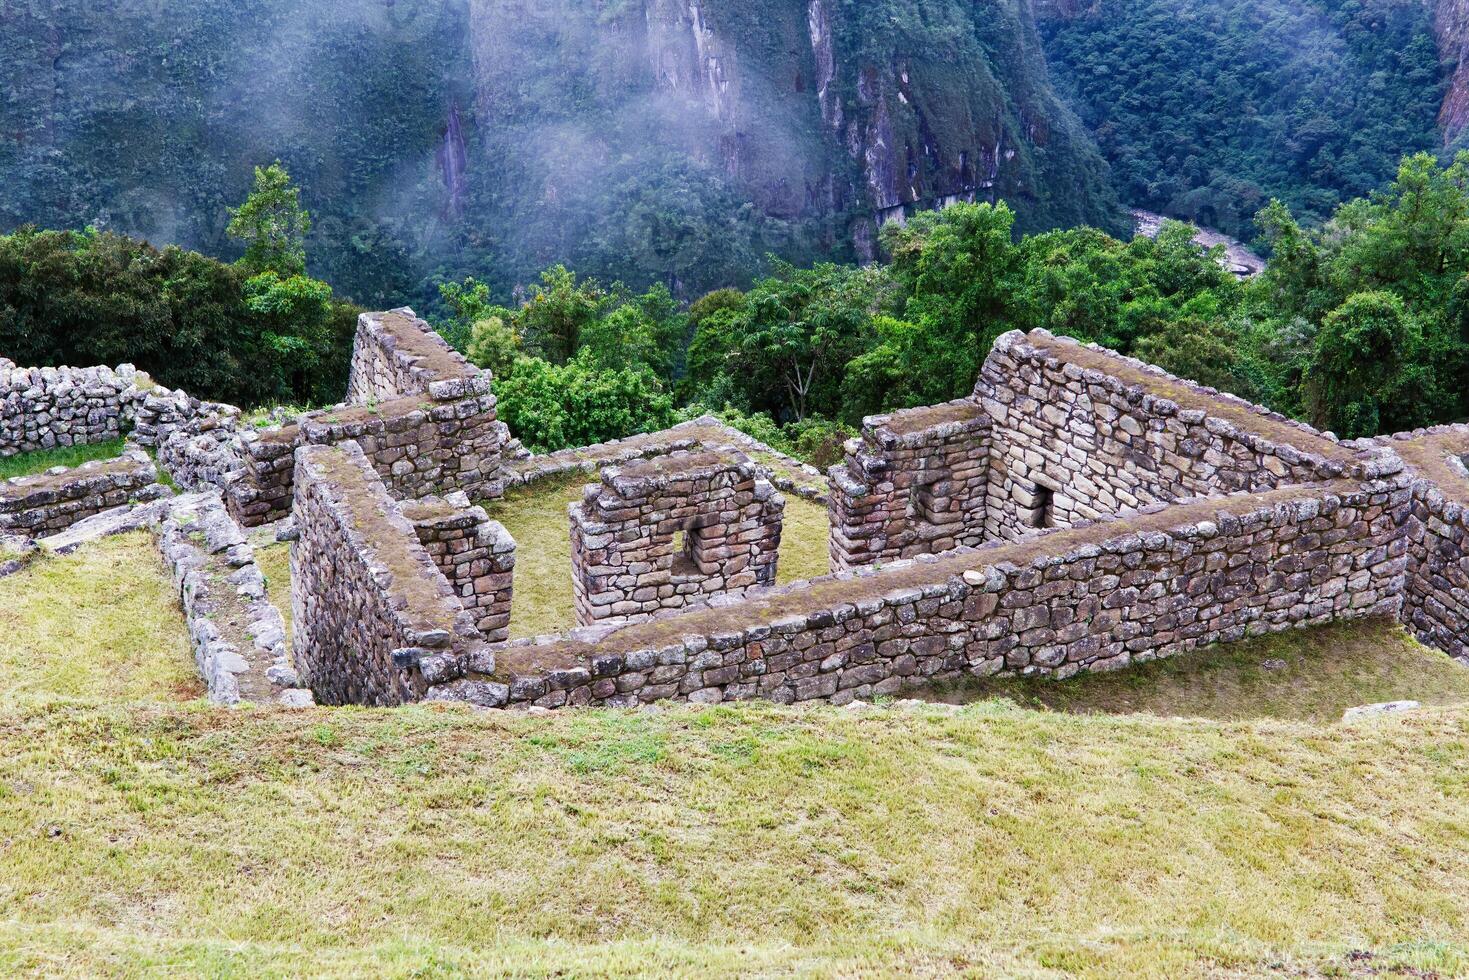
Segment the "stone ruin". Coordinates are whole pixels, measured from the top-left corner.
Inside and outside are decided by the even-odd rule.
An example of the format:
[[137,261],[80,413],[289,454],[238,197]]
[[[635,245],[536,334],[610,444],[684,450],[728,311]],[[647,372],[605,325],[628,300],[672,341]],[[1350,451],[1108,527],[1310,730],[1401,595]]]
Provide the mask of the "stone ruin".
[[[1397,616],[1423,641],[1469,661],[1469,426],[1452,426],[1351,443],[1109,351],[1036,331],[999,338],[970,398],[871,418],[825,477],[708,418],[616,442],[538,457],[523,452],[497,420],[490,382],[405,309],[361,318],[347,403],[257,432],[235,410],[158,388],[127,368],[72,378],[65,369],[32,369],[7,397],[46,421],[5,418],[0,433],[21,433],[6,447],[77,438],[79,417],[99,439],[128,429],[189,492],[182,523],[172,503],[159,522],[186,603],[224,612],[232,631],[197,630],[196,653],[219,701],[274,699],[377,704],[444,698],[489,707],[638,704],[665,698],[850,701],[962,676],[1012,674],[1058,677],[1113,669],[1258,634],[1370,616]],[[578,626],[561,635],[508,642],[517,547],[475,502],[573,470],[588,473],[589,486],[568,514]],[[832,574],[808,581],[774,585],[785,498],[791,492],[828,506]],[[296,639],[288,655],[259,605],[263,592],[240,527],[275,522],[292,545]],[[79,499],[58,488],[114,471],[45,475],[49,503]]]
[[601,471],[601,484],[587,487],[583,501],[569,506],[574,596],[578,621],[584,625],[611,618],[642,618],[665,609],[676,609],[703,597],[774,584],[785,501],[741,451],[722,447],[700,453],[678,452]]

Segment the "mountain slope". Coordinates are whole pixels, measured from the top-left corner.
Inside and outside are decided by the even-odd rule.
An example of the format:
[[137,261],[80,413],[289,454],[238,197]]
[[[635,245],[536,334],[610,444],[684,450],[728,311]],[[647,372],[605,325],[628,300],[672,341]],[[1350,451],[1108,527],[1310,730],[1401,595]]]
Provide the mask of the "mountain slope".
[[1086,221],[1116,226],[1120,216],[1100,154],[1050,87],[1028,0],[760,0],[739,4],[645,0],[350,0],[325,6],[302,0],[111,0],[0,5],[0,173],[0,225],[104,226],[227,255],[225,206],[244,196],[251,166],[280,156],[291,168],[318,220],[312,243],[313,271],[368,305],[431,296],[434,277],[474,273],[506,288],[555,260],[632,283],[663,279],[687,293],[749,277],[769,250],[799,260],[869,254],[877,218],[959,197],[1007,197],[1030,229]]
[[1439,48],[1455,49],[1446,12],[1461,0],[1439,0],[1439,36],[1435,35],[1435,5],[1423,0],[1042,0],[1038,10],[1048,58],[1112,165],[1119,193],[1131,203],[1193,220],[1247,240],[1253,236],[1251,217],[1271,197],[1280,197],[1306,220],[1322,220],[1339,202],[1372,192],[1393,175],[1401,155],[1441,145],[1437,122],[1443,103],[1446,125],[1456,125],[1461,111],[1444,104]]

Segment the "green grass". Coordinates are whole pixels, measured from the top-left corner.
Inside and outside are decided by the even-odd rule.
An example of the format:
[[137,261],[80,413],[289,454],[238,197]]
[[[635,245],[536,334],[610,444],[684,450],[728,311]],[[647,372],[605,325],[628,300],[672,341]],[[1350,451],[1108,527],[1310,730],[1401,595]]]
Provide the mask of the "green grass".
[[0,480],[41,473],[56,466],[74,467],[89,461],[114,458],[124,451],[124,438],[79,446],[62,447],[18,454],[0,459]]
[[70,556],[38,559],[20,573],[0,579],[0,700],[17,697],[54,696],[119,700],[194,698],[202,691],[189,646],[181,612],[150,534],[141,532],[103,540]]
[[288,640],[293,634],[293,611],[291,593],[290,552],[288,543],[278,542],[271,536],[266,542],[257,538],[254,542],[255,561],[266,580],[268,597],[280,612],[285,622]]
[[1230,720],[1264,718],[1328,721],[1339,719],[1346,708],[1363,704],[1409,699],[1435,705],[1469,703],[1469,668],[1417,642],[1394,621],[1374,620],[1271,635],[1135,666],[1115,673],[1083,675],[1064,682],[1041,679],[1001,679],[971,680],[922,693],[926,697],[957,703],[996,697],[1008,697],[1023,706],[1075,713],[1142,713]]
[[[199,700],[180,620],[151,540],[138,534],[107,540],[0,582],[0,975],[146,976],[777,975],[1180,976],[1467,975],[1469,964],[1469,706],[1440,707],[1343,726],[1332,721],[1341,705],[1404,696],[1430,701],[1463,698],[1469,671],[1424,651],[1390,625],[1373,622],[1276,637],[1103,677],[987,691],[1066,710],[1034,710],[1005,699],[855,713],[839,707],[666,706],[654,712],[572,711],[536,716],[427,705],[398,709],[216,709]],[[258,556],[274,586],[285,548],[269,545]],[[1094,712],[1213,714],[1235,720]]]
[[[579,472],[510,489],[502,499],[483,504],[491,517],[501,522],[517,543],[516,561],[510,630],[512,639],[562,632],[575,626],[567,506],[582,499],[582,489],[593,479],[587,474]],[[828,543],[829,523],[825,507],[786,493],[786,512],[777,572],[778,583],[787,583],[829,573]]]
[[0,970],[5,973],[457,976],[467,974],[904,975],[1311,976],[1347,970],[1353,950],[1368,951],[1373,969],[1418,968],[1454,976],[1469,967],[1469,713],[1444,708],[1349,728],[1269,721],[1234,723],[1039,713],[991,701],[946,714],[931,709],[855,715],[842,709],[754,705],[640,714],[592,710],[533,717],[424,706],[396,710],[222,711],[195,705],[0,704],[0,848]]

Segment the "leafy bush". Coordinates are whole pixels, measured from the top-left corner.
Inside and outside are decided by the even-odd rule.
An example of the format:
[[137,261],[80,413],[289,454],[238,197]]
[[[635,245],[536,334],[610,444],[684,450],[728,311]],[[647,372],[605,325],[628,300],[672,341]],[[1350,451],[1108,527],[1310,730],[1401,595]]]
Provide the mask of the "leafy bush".
[[602,368],[583,355],[561,366],[538,358],[521,358],[508,377],[496,381],[500,417],[532,451],[547,452],[665,428],[674,421],[673,400],[648,370],[628,367],[612,370]]
[[345,388],[356,309],[334,301],[326,284],[298,276],[283,278],[272,272],[253,277],[244,269],[174,247],[158,250],[147,243],[108,232],[41,231],[24,228],[0,238],[0,351],[20,364],[51,365],[135,364],[166,386],[183,388],[198,397],[247,405],[279,400],[336,400]]

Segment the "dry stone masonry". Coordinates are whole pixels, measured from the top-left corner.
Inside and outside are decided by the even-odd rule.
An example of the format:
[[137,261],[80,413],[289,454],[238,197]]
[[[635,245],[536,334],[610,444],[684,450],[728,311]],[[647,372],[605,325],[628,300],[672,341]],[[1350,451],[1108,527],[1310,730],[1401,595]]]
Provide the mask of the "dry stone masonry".
[[460,602],[472,615],[476,626],[489,642],[508,640],[516,543],[501,523],[489,519],[483,507],[471,505],[465,494],[457,493],[445,498],[430,497],[402,503],[401,511],[413,527],[418,539],[453,588]]
[[437,677],[434,665],[447,658],[491,673],[494,658],[473,620],[403,514],[361,448],[351,441],[335,446],[306,445],[297,452],[294,516],[297,537],[291,548],[295,664],[320,703],[390,705],[423,698]]
[[74,468],[56,467],[42,474],[12,478],[0,483],[0,532],[33,538],[56,534],[93,515],[137,501],[154,499],[162,488],[157,485],[158,473],[150,457],[140,449],[133,447],[114,459],[91,461]]
[[118,438],[128,425],[134,402],[141,397],[141,389],[151,384],[147,377],[127,363],[114,369],[103,367],[78,368],[64,367],[17,368],[13,362],[0,357],[0,457],[73,445],[86,445]]
[[241,702],[276,703],[299,707],[314,703],[309,691],[304,690],[288,655],[285,625],[280,613],[267,597],[267,584],[255,560],[254,550],[230,515],[216,490],[173,499],[158,530],[159,546],[180,597],[198,667],[212,701],[230,706]]
[[1391,446],[1408,464],[1413,478],[1411,519],[1407,523],[1411,557],[1401,619],[1423,642],[1469,662],[1469,474],[1462,455],[1469,450],[1469,425],[1439,427],[1400,435],[1378,442]]
[[913,683],[1006,672],[1066,678],[1084,670],[1108,670],[1262,632],[1394,612],[1400,602],[1407,546],[1391,515],[1409,496],[1403,481],[1380,481],[1369,488],[1341,480],[1335,484],[1152,507],[1137,517],[1044,532],[1026,541],[999,542],[776,589],[751,592],[737,602],[718,601],[607,632],[575,633],[553,644],[524,641],[499,648],[495,681],[506,685],[511,703],[628,705],[674,697],[706,702],[761,697],[787,703],[814,699],[847,700],[894,693]]
[[1015,331],[1000,337],[985,363],[973,396],[992,422],[985,538],[1013,539],[1044,526],[1063,526],[1136,510],[1143,505],[1239,491],[1257,491],[1342,476],[1353,465],[1353,454],[1321,433],[1235,398],[1172,377],[1154,367],[1039,330],[1028,336]]
[[832,531],[830,546],[833,567],[841,569],[980,544],[984,539],[985,503],[988,485],[990,420],[975,402],[969,399],[865,419],[861,438],[847,443],[845,461],[830,470],[832,490],[829,503]]
[[359,444],[398,500],[462,491],[475,498],[498,494],[502,455],[510,434],[498,419],[490,378],[455,353],[421,320],[405,309],[381,314],[363,314],[359,322],[347,405],[305,414],[297,422],[275,429],[241,433],[241,472],[226,490],[233,513],[242,524],[254,526],[280,520],[290,512],[293,497],[294,453],[300,445],[331,445],[350,440]]
[[695,453],[677,452],[602,470],[601,484],[587,486],[583,501],[569,506],[574,596],[578,621],[585,625],[609,618],[641,617],[713,594],[742,592],[751,587],[774,584],[785,501],[742,452],[728,448]]
[[[638,704],[667,698],[849,701],[967,675],[1014,674],[1060,677],[1121,667],[1259,633],[1372,616],[1397,616],[1425,641],[1469,662],[1469,426],[1452,426],[1351,443],[1105,350],[1036,331],[999,338],[969,399],[870,418],[829,479],[708,418],[610,443],[538,457],[525,453],[497,420],[490,382],[405,309],[361,317],[346,404],[257,430],[237,410],[159,388],[131,369],[0,369],[0,455],[133,434],[186,487],[207,492],[157,504],[160,542],[180,589],[200,665],[215,700],[306,701],[305,684],[322,703],[390,704],[437,698],[488,707]],[[507,643],[516,543],[474,502],[570,470],[598,479],[568,511],[578,627],[564,635]],[[53,527],[153,490],[152,463],[134,448],[121,459],[9,482],[0,488],[0,534],[10,554]],[[774,587],[785,500],[777,487],[828,504],[832,575]],[[240,526],[272,522],[292,514],[295,644],[289,653]]]

